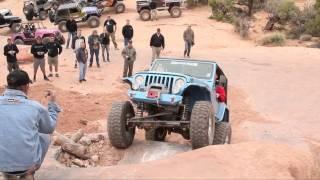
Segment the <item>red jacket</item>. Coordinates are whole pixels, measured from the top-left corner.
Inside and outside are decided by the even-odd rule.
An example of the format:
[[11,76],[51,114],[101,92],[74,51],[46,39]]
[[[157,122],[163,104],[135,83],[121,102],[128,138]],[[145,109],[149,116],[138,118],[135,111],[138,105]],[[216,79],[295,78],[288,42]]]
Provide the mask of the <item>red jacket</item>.
[[218,94],[219,95],[218,100],[220,102],[226,102],[226,94],[225,90],[223,86],[217,85],[216,88],[216,94]]

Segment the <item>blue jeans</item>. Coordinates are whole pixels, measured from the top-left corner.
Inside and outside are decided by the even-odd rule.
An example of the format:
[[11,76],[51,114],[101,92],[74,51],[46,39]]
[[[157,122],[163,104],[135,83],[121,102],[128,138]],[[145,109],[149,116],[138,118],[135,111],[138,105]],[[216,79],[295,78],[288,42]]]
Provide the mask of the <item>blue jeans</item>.
[[76,32],[68,32],[68,37],[67,41],[66,48],[69,48],[70,40],[72,45],[72,41],[75,36],[76,36]]
[[86,75],[87,65],[86,63],[80,62],[79,63],[79,67],[80,73],[79,80],[84,80]]
[[95,49],[91,48],[90,51],[90,65],[94,64],[93,63],[93,58],[95,54],[96,57],[96,62],[99,67],[99,49]]

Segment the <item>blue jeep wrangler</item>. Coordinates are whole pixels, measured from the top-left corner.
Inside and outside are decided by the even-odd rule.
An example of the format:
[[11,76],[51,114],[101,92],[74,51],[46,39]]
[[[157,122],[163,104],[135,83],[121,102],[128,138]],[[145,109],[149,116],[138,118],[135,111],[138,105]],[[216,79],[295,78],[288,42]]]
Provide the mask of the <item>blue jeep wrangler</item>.
[[[231,140],[231,127],[229,123],[229,112],[226,99],[222,103],[219,99],[215,89],[219,86],[223,89],[226,97],[227,91],[227,79],[217,63],[210,61],[164,58],[160,58],[155,61],[149,71],[138,72],[131,77],[125,79],[131,86],[131,90],[127,91],[132,103],[128,101],[114,103],[108,118],[107,128],[110,141],[113,146],[117,148],[127,148],[132,144],[134,137],[136,128],[145,130],[145,140],[164,141],[167,134],[172,132],[181,134],[185,139],[190,140],[194,149],[214,144],[229,144]],[[131,104],[135,104],[135,108]]]

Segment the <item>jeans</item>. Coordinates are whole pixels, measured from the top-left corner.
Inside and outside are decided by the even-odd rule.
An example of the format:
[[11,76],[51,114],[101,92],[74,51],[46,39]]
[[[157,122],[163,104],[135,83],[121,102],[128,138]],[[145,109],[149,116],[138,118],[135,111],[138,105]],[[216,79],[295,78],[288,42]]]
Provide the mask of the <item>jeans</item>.
[[125,47],[126,47],[131,39],[127,38],[124,38],[124,43]]
[[71,44],[73,39],[76,35],[76,32],[68,32],[68,37],[67,41],[66,48],[69,48],[70,40],[71,42]]
[[82,62],[79,62],[79,67],[80,73],[79,80],[84,80],[86,75],[87,68],[87,64]]
[[186,56],[186,54],[189,58],[190,54],[192,45],[192,42],[185,41],[185,45],[184,56]]
[[94,64],[93,63],[93,58],[95,54],[96,57],[96,62],[98,66],[100,65],[99,62],[99,49],[96,49],[90,48],[90,65]]
[[101,45],[102,51],[102,56],[104,63],[106,61],[105,58],[105,50],[107,54],[107,61],[109,61],[110,63],[109,56],[109,52],[110,48],[109,44],[103,45],[104,44]]

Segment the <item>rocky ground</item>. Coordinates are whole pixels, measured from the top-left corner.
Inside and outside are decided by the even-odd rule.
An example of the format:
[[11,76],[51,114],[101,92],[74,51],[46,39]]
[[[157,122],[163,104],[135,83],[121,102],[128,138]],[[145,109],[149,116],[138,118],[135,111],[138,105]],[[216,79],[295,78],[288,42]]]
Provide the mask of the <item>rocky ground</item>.
[[[148,45],[149,38],[156,28],[160,27],[166,38],[167,46],[163,56],[182,57],[183,46],[182,33],[187,24],[192,24],[196,34],[196,44],[192,53],[192,58],[213,60],[218,62],[224,70],[229,80],[229,102],[233,132],[232,145],[220,146],[212,146],[194,151],[189,151],[188,146],[189,142],[184,140],[178,135],[172,134],[165,139],[182,153],[175,155],[167,145],[159,144],[148,144],[144,139],[144,132],[138,131],[133,147],[127,151],[121,151],[114,149],[109,145],[106,138],[98,167],[84,169],[74,168],[67,168],[56,162],[53,157],[57,147],[52,146],[48,156],[42,168],[36,176],[40,179],[91,179],[122,178],[126,179],[157,178],[170,179],[177,177],[193,179],[197,178],[266,179],[296,179],[319,178],[320,156],[319,144],[320,138],[318,131],[320,126],[318,108],[320,107],[319,78],[320,63],[318,59],[319,50],[300,47],[281,47],[277,48],[257,47],[254,40],[242,40],[238,35],[234,33],[232,25],[222,23],[207,19],[210,13],[210,8],[200,8],[184,11],[183,17],[176,19],[170,19],[166,13],[161,13],[160,21],[152,22],[141,22],[135,10],[134,1],[125,1],[129,8],[127,13],[113,16],[121,27],[128,17],[136,29],[134,44],[138,52],[138,57],[134,71],[143,70],[150,65],[151,51]],[[88,82],[80,84],[77,80],[78,70],[73,68],[74,56],[71,50],[65,49],[60,60],[60,78],[53,78],[49,83],[39,80],[31,86],[30,98],[35,99],[45,105],[44,90],[53,89],[58,93],[58,101],[63,110],[59,119],[57,131],[62,134],[73,134],[82,128],[85,134],[100,133],[106,133],[106,117],[113,101],[127,100],[126,91],[128,87],[121,82],[122,60],[120,53],[112,48],[111,53],[111,63],[104,63],[100,69],[94,67],[88,71]],[[22,15],[22,1],[11,1],[7,0],[0,2],[0,6],[11,8],[15,14]],[[155,146],[172,156],[163,159],[163,156],[155,157],[149,156],[160,152],[154,151]],[[5,42],[5,36],[9,35],[8,31],[0,29],[1,43]],[[32,65],[27,63],[20,66],[32,75]],[[5,73],[0,73],[1,93],[5,84]],[[6,73],[4,57],[0,64],[1,71]],[[117,31],[117,39],[122,48],[121,31]],[[89,35],[92,29],[82,27],[84,35]],[[109,166],[116,164],[122,158],[124,162],[117,166]],[[143,157],[149,160],[162,159],[149,162],[142,161]],[[136,159],[127,159],[131,156],[140,157]],[[50,23],[45,22],[46,26],[53,27]],[[106,18],[106,13],[101,19]],[[98,30],[103,30],[101,25]]]

